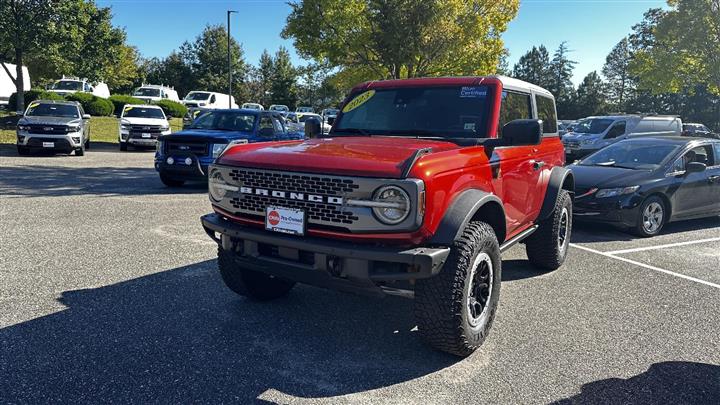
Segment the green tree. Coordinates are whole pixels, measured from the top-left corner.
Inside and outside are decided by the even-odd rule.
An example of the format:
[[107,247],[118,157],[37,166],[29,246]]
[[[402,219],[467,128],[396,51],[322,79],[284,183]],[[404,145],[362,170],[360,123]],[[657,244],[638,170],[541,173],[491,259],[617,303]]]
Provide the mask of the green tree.
[[290,55],[287,49],[281,47],[275,54],[272,65],[271,95],[273,104],[281,104],[289,106],[295,106],[297,99],[297,71],[293,66],[290,59]]
[[550,87],[552,77],[550,63],[550,57],[546,47],[543,44],[538,47],[533,46],[533,48],[520,58],[513,68],[513,75],[514,77],[537,85],[546,88]]
[[[22,69],[26,57],[34,53],[41,53],[50,41],[52,37],[50,28],[60,20],[59,15],[55,9],[59,2],[50,0],[0,0],[0,41],[0,49],[3,53],[2,60],[12,59],[16,66],[16,71],[14,75],[7,72],[14,82],[16,89],[24,89],[24,80]],[[24,91],[17,91],[16,111],[24,111]],[[2,64],[2,68],[7,70],[6,65]]]
[[608,106],[606,101],[607,97],[604,83],[598,73],[594,71],[586,76],[578,87],[575,102],[576,107],[575,118],[579,118],[587,116],[606,114]]
[[567,46],[567,42],[562,42],[554,54],[552,59],[549,64],[548,69],[550,74],[547,81],[547,89],[555,96],[558,112],[561,117],[564,117],[566,113],[572,110],[573,99],[575,91],[572,82],[573,72],[577,63],[569,58],[570,51]]
[[254,73],[255,80],[257,83],[257,88],[255,91],[257,94],[254,100],[267,107],[271,102],[273,75],[274,77],[274,65],[272,56],[265,49],[260,58],[258,66]]
[[[228,85],[228,68],[227,49],[228,43],[225,27],[218,25],[208,25],[193,43],[186,44],[185,49],[181,49],[181,53],[188,55],[185,59],[189,62],[193,74],[196,78],[198,87],[204,90],[226,93]],[[238,96],[244,86],[245,78],[248,71],[248,67],[244,59],[244,53],[241,47],[232,37],[230,43],[231,65],[233,77],[233,87],[236,99],[241,100]]]
[[284,38],[293,38],[295,46],[301,56],[345,70],[352,70],[353,77],[378,78],[398,78],[423,76],[494,73],[504,49],[501,35],[518,12],[519,0],[350,0],[341,2],[333,0],[302,0],[291,4],[292,10],[282,34]]
[[621,110],[625,110],[625,104],[635,87],[634,78],[631,76],[629,67],[631,60],[630,44],[627,38],[623,38],[612,50],[606,58],[606,61],[602,69],[602,73],[606,80],[609,100],[616,109]]
[[106,71],[106,82],[111,89],[117,93],[129,93],[141,77],[141,59],[137,48],[133,46],[122,45],[117,48],[118,62],[108,67]]

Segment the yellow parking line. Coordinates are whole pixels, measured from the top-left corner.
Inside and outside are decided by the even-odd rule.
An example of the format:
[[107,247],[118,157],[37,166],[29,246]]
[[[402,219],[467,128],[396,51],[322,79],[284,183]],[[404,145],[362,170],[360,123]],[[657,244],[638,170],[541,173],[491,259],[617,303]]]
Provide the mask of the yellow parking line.
[[699,240],[682,242],[663,245],[659,245],[648,247],[621,250],[605,252],[612,255],[631,253],[659,249],[675,247],[684,246],[695,244],[710,242],[720,241],[720,237],[716,238],[711,238]]
[[720,289],[720,285],[707,281],[693,277],[677,273],[646,264],[609,253],[603,252],[577,244],[571,243],[570,246],[596,254],[606,257],[618,260],[641,267],[651,270],[667,274],[676,277],[684,279],[708,286],[718,289]]

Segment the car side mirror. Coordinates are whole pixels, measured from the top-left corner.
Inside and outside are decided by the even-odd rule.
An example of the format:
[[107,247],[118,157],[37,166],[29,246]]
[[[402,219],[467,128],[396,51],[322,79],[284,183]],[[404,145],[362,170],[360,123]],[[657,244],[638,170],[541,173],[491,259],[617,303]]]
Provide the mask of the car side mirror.
[[309,117],[305,122],[305,137],[310,139],[319,137],[322,132],[321,123],[319,119],[314,117]]
[[265,127],[264,128],[260,128],[260,129],[258,132],[259,135],[265,137],[271,137],[275,135],[273,128]]
[[689,173],[697,173],[705,171],[707,167],[706,164],[698,162],[691,162],[686,165],[686,172]]
[[81,117],[84,119],[91,119],[91,115],[89,114],[85,114]]

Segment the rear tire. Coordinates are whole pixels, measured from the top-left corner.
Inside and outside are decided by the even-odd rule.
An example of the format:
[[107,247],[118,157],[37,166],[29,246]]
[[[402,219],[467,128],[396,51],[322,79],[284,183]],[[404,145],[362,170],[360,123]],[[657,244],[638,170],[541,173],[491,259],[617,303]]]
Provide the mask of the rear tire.
[[274,277],[266,274],[241,267],[234,259],[234,253],[225,251],[222,247],[218,247],[218,265],[222,279],[227,287],[237,294],[259,301],[266,301],[276,299],[286,295],[294,286],[295,282]]
[[184,185],[185,181],[172,179],[162,173],[160,173],[160,178],[163,184],[167,186],[168,187],[181,187]]
[[23,156],[27,156],[31,153],[30,152],[29,148],[20,146],[17,146],[18,155]]
[[120,151],[127,151],[128,149],[127,142],[123,143],[122,141],[120,144]]
[[501,280],[501,261],[499,245],[492,227],[484,222],[471,222],[465,229],[462,235],[454,244],[447,260],[439,274],[431,278],[418,280],[415,287],[414,311],[421,337],[434,348],[462,357],[468,356],[481,346],[488,335],[493,322],[499,299]]
[[667,216],[667,208],[663,199],[658,196],[650,196],[642,203],[640,207],[636,225],[631,231],[636,235],[642,237],[652,237],[658,235],[661,231],[665,224]]
[[552,215],[548,218],[540,222],[537,230],[529,237],[525,241],[526,247],[526,251],[529,261],[535,266],[545,270],[555,270],[563,264],[566,257],[570,242],[572,227],[572,200],[568,191],[560,189]]
[[89,136],[85,143],[85,149],[90,149],[91,143]]
[[75,150],[75,155],[78,156],[84,156],[85,152],[85,147],[84,145],[79,148]]

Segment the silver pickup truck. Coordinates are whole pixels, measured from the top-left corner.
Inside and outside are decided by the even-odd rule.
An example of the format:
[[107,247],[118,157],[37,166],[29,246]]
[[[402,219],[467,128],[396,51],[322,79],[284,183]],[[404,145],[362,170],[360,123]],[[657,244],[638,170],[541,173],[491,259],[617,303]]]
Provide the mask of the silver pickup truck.
[[17,144],[18,154],[25,155],[39,151],[48,151],[70,153],[74,151],[76,156],[83,156],[86,149],[90,148],[90,132],[89,125],[90,115],[84,113],[82,106],[78,102],[70,101],[61,101],[39,100],[30,103],[17,125]]

